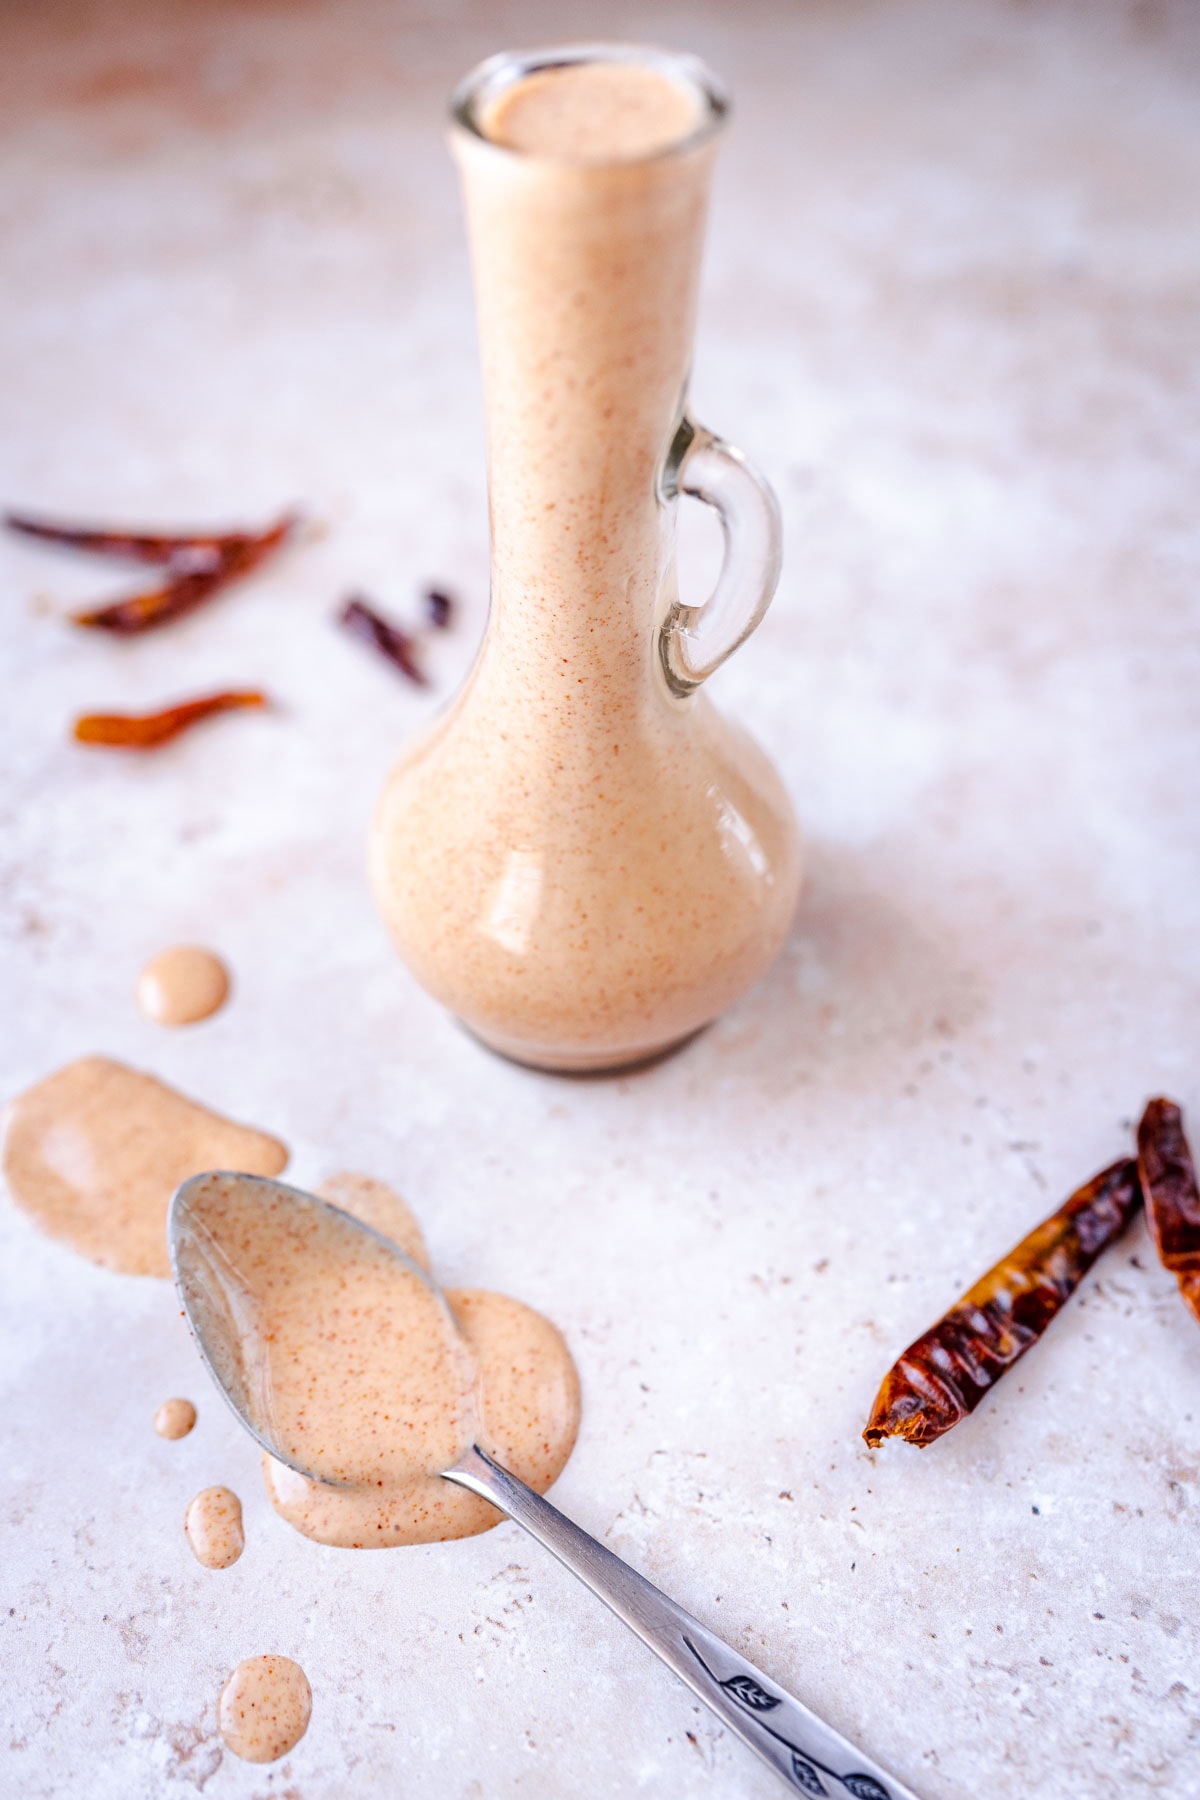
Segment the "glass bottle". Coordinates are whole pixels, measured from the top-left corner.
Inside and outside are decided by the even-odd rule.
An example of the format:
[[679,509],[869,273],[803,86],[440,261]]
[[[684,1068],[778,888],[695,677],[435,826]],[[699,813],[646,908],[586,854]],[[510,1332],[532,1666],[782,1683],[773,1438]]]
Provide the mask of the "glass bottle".
[[[693,1034],[762,974],[782,946],[801,880],[793,810],[774,768],[750,737],[716,710],[702,684],[761,620],[779,577],[779,517],[774,495],[744,457],[687,416],[685,394],[712,161],[728,107],[713,77],[695,60],[636,47],[597,45],[490,59],[456,94],[451,140],[463,181],[475,282],[487,425],[492,553],[491,611],[477,663],[453,705],[393,769],[375,818],[370,857],[374,895],[397,948],[420,982],[487,1044],[520,1061],[562,1071],[615,1067],[648,1058]],[[711,598],[700,608],[680,602],[674,565],[678,496],[695,495],[719,512],[726,559]],[[668,142],[615,152],[596,110],[623,96],[656,103],[656,87],[680,118]],[[575,84],[564,141],[530,147],[504,125],[564,75]]]

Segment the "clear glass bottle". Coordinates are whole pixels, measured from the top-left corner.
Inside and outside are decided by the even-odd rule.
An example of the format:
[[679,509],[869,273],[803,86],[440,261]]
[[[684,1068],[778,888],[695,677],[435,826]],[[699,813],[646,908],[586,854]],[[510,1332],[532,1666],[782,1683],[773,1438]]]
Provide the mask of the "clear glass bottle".
[[[452,145],[463,178],[475,279],[487,422],[492,550],[491,616],[476,665],[454,704],[393,770],[376,816],[370,855],[374,893],[393,940],[418,979],[488,1045],[527,1064],[568,1071],[616,1067],[653,1055],[694,1033],[763,973],[785,940],[800,882],[798,837],[790,804],[774,769],[748,735],[717,713],[701,684],[763,617],[779,576],[779,511],[769,488],[739,453],[689,420],[684,403],[711,168],[727,105],[713,78],[694,60],[632,46],[588,46],[492,59],[455,96]],[[674,568],[675,515],[680,494],[694,494],[719,511],[726,556],[713,596],[700,608],[680,603]],[[669,141],[638,148],[637,128],[656,107]],[[559,128],[537,115],[545,95],[568,100]],[[532,100],[532,148],[521,136]]]

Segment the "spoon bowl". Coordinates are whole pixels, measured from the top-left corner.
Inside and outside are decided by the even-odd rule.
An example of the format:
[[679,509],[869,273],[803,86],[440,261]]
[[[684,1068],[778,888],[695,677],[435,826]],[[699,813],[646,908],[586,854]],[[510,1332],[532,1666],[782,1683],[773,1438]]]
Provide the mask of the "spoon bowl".
[[254,1253],[253,1238],[258,1221],[270,1214],[271,1236],[277,1241],[281,1227],[300,1257],[352,1256],[366,1248],[375,1264],[394,1273],[397,1286],[416,1284],[437,1310],[442,1331],[459,1341],[457,1322],[437,1283],[403,1249],[369,1225],[311,1193],[271,1179],[225,1171],[211,1171],[188,1179],[174,1193],[166,1220],[171,1271],[199,1352],[224,1399],[262,1449],[304,1477],[333,1486],[354,1486],[354,1481],[303,1454],[282,1427],[275,1400],[271,1348],[261,1327],[273,1273]]
[[[917,1800],[915,1795],[708,1629],[488,1455],[475,1440],[481,1412],[468,1349],[442,1291],[425,1271],[381,1233],[312,1194],[266,1178],[225,1171],[193,1176],[175,1192],[168,1215],[168,1246],[176,1285],[202,1359],[236,1415],[260,1447],[308,1479],[351,1488],[399,1467],[391,1446],[421,1444],[429,1455],[443,1443],[454,1451],[429,1465],[441,1477],[481,1496],[536,1538],[615,1611],[706,1705],[795,1791],[810,1795],[849,1794],[852,1800]],[[370,1425],[379,1447],[368,1467],[360,1467],[341,1441],[339,1408]],[[336,1306],[314,1288],[308,1308],[306,1280],[320,1258],[341,1258]],[[388,1352],[408,1332],[423,1334],[412,1353],[418,1380],[393,1382]],[[341,1357],[352,1377],[340,1390],[321,1380],[320,1355]],[[449,1427],[427,1430],[431,1400],[438,1417],[449,1407]]]

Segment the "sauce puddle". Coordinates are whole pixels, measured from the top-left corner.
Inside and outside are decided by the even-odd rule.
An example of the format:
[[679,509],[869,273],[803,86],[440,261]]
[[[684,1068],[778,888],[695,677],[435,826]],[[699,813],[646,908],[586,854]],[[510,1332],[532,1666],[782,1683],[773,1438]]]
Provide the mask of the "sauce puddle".
[[218,1727],[225,1744],[238,1758],[257,1763],[272,1762],[287,1754],[303,1737],[310,1721],[312,1701],[311,1688],[303,1670],[295,1662],[278,1655],[262,1655],[240,1662],[226,1681],[218,1700]]
[[181,1182],[206,1169],[225,1167],[262,1175],[278,1175],[288,1162],[288,1150],[279,1140],[214,1113],[150,1076],[107,1058],[88,1056],[57,1071],[12,1101],[5,1112],[1,1166],[13,1198],[43,1230],[99,1265],[128,1273],[170,1277],[164,1223],[171,1194]]

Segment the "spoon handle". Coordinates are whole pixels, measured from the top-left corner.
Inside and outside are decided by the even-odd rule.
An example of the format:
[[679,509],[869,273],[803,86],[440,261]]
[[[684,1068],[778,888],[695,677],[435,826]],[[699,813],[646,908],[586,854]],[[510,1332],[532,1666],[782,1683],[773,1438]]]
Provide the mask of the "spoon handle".
[[475,1446],[444,1477],[482,1496],[526,1530],[597,1594],[694,1692],[734,1732],[794,1790],[812,1796],[849,1794],[855,1800],[918,1800],[915,1795],[635,1571]]

